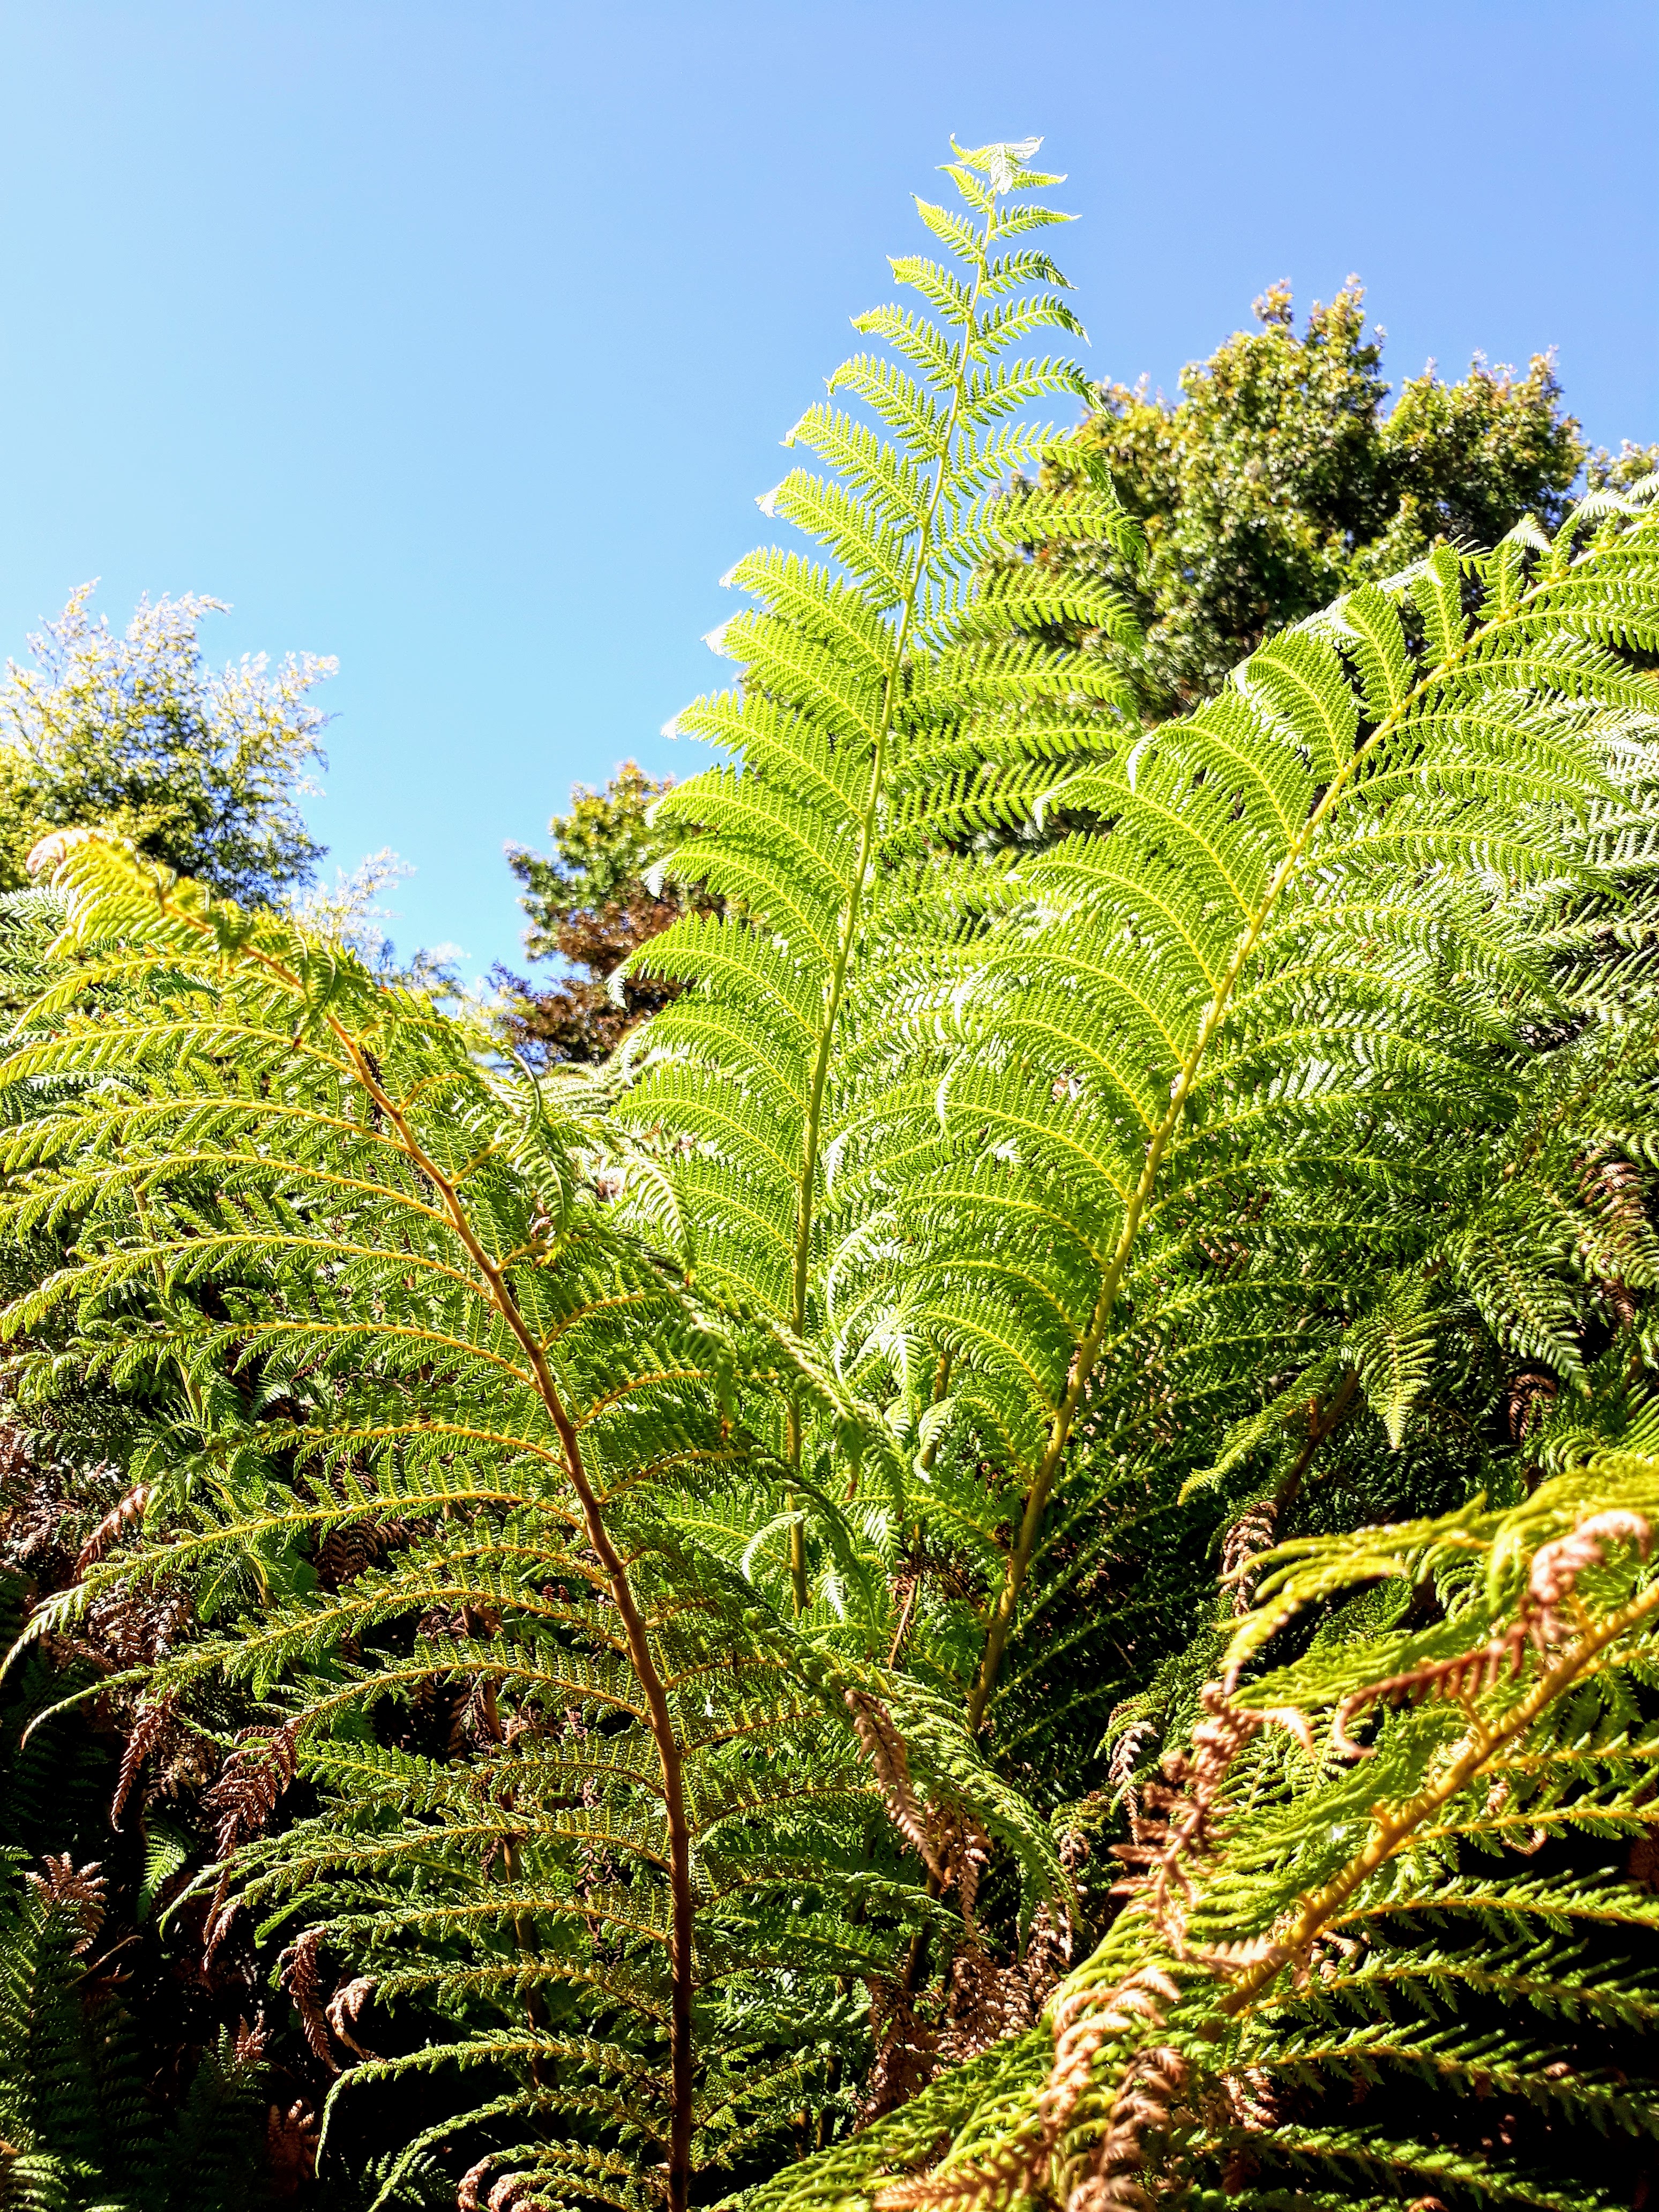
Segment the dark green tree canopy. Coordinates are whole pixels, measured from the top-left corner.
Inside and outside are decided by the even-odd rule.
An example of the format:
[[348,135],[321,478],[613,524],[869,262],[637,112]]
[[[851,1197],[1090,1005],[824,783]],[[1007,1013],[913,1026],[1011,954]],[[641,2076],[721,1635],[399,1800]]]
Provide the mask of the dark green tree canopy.
[[573,789],[569,812],[550,819],[551,855],[509,846],[508,866],[525,889],[520,902],[530,920],[524,943],[531,960],[558,958],[568,972],[550,989],[498,969],[495,978],[504,997],[506,1031],[515,1048],[538,1063],[602,1060],[635,1022],[676,995],[665,982],[628,979],[613,995],[610,980],[627,957],[689,909],[684,890],[650,876],[653,863],[674,848],[682,833],[652,830],[648,818],[654,803],[672,788],[672,779],[655,779],[628,759],[602,790],[579,784]]
[[1178,403],[1119,385],[1103,386],[1083,442],[1107,463],[1121,498],[1146,530],[1150,557],[1135,573],[1109,547],[1089,553],[1086,562],[1131,597],[1146,629],[1144,644],[1120,653],[1147,715],[1158,720],[1195,705],[1270,633],[1308,616],[1354,583],[1393,574],[1422,556],[1437,539],[1492,544],[1528,512],[1553,528],[1587,455],[1577,421],[1565,413],[1551,359],[1535,356],[1524,375],[1475,359],[1461,382],[1443,382],[1432,366],[1402,385],[1390,410],[1379,328],[1366,331],[1362,288],[1352,278],[1328,305],[1316,305],[1298,334],[1288,286],[1277,284],[1255,303],[1256,330],[1235,333],[1206,361],[1183,370]]

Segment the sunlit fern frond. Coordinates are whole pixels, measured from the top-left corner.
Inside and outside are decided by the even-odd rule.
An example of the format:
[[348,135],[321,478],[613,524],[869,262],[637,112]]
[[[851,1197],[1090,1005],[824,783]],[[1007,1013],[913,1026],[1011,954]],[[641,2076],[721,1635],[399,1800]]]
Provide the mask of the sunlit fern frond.
[[[922,1442],[921,1417],[951,1401],[962,1446],[1017,1503],[1004,1584],[990,1603],[971,1711],[984,1718],[1074,1429],[1103,1391],[1124,1299],[1146,1328],[1183,1255],[1255,1212],[1335,1233],[1352,1214],[1386,1240],[1389,1172],[1441,1132],[1490,1131],[1519,1110],[1526,1045],[1540,1024],[1572,1024],[1625,885],[1645,880],[1656,690],[1629,655],[1659,639],[1659,518],[1636,500],[1588,501],[1551,543],[1527,524],[1488,554],[1446,549],[1266,643],[1217,699],[1185,720],[1144,732],[1129,717],[1107,653],[1054,641],[1112,637],[1127,620],[1061,556],[1073,541],[1133,537],[1103,480],[1074,469],[1014,489],[1010,475],[1055,450],[1053,432],[1009,427],[1027,398],[1082,389],[1077,371],[1045,361],[994,374],[987,364],[1030,327],[1074,327],[1045,258],[1001,250],[1004,234],[1056,220],[1023,198],[1042,179],[988,149],[951,167],[967,212],[921,209],[956,264],[896,263],[931,313],[883,309],[865,322],[898,356],[859,356],[792,432],[830,471],[793,471],[762,505],[817,539],[825,562],[771,550],[732,571],[753,601],[710,640],[743,665],[743,683],[678,718],[733,756],[663,802],[686,837],[672,861],[723,897],[724,915],[681,922],[635,959],[688,989],[635,1040],[624,1115],[671,1164],[701,1282],[794,1338],[827,1345],[926,1474],[945,1441]],[[1571,1367],[1562,1303],[1499,1232],[1471,1224],[1462,1264],[1468,1291],[1494,1327]],[[810,1600],[808,1513],[792,1538],[796,1606]],[[1370,1364],[1397,1430],[1414,1387],[1403,1368],[1389,1384]],[[775,1442],[792,1469],[816,1448],[793,1417]],[[1602,1003],[1619,988],[1600,957]]]
[[[1604,866],[1616,824],[1645,820],[1656,690],[1619,648],[1659,640],[1659,519],[1644,510],[1575,514],[1552,545],[1522,530],[1489,556],[1437,552],[1388,588],[1367,586],[1260,650],[1217,701],[1059,781],[1053,804],[1097,818],[1018,868],[1033,904],[989,935],[980,965],[951,994],[963,1048],[938,1092],[944,1158],[918,1162],[897,1209],[926,1291],[918,1321],[1027,1407],[999,1427],[1020,1452],[1021,1522],[974,1696],[985,1710],[1073,1432],[1093,1401],[1118,1389],[1109,1372],[1127,1304],[1141,1343],[1197,1263],[1225,1284],[1218,1249],[1277,1234],[1352,1253],[1356,1239],[1407,1249],[1419,1176],[1491,1165],[1492,1135],[1525,1110],[1531,1037],[1569,1017],[1543,926],[1550,914],[1617,888]],[[1563,1298],[1510,1238],[1480,1229],[1465,1208],[1467,1288],[1498,1328],[1570,1367]],[[1383,1385],[1396,1424],[1410,1398],[1403,1375]],[[1526,1201],[1492,1192],[1492,1208],[1512,1220]]]
[[[787,1565],[766,1553],[764,1453],[735,1417],[773,1385],[776,1336],[735,1334],[690,1302],[678,1276],[622,1219],[594,1093],[503,1070],[483,1035],[275,917],[245,915],[88,836],[67,840],[53,881],[66,917],[55,981],[30,1013],[7,1064],[6,1202],[15,1227],[53,1224],[65,1260],[9,1310],[22,1389],[48,1395],[63,1369],[109,1376],[152,1405],[147,1538],[112,1550],[30,1624],[46,1636],[111,1591],[160,1585],[187,1594],[196,1622],[143,1686],[152,1700],[240,1684],[267,1713],[215,1786],[222,1850],[216,1910],[259,1911],[315,2052],[331,2063],[373,2044],[367,1997],[445,2025],[408,2057],[362,2060],[354,2083],[428,2067],[476,2074],[486,2094],[443,2123],[509,2159],[513,2126],[532,2128],[574,2197],[607,2203],[624,2166],[635,2190],[683,2203],[693,2166],[718,2169],[825,2095],[865,2029],[834,1986],[888,1963],[920,1921],[957,1920],[942,1857],[929,1895],[889,1811],[918,1846],[953,1813],[1009,1842],[1040,1894],[1060,1879],[1048,1834],[980,1760],[950,1705],[885,1674],[854,1608],[803,1635],[775,1609]],[[792,2014],[748,2000],[744,2061],[726,2051],[732,1976],[800,1968],[826,2024],[810,2055],[791,2054]],[[261,1833],[296,1773],[322,1794],[320,1815]],[[867,1570],[856,1530],[824,1502],[848,1590]],[[788,1388],[830,1429],[841,1412],[803,1364]],[[866,1752],[880,1731],[890,1770],[878,1778]]]
[[[625,1117],[671,1157],[702,1285],[800,1340],[836,1339],[829,1278],[839,1258],[848,1300],[892,1274],[878,1245],[854,1251],[864,1170],[890,1159],[899,1128],[930,1108],[925,1024],[942,977],[958,970],[1000,896],[1000,869],[961,857],[975,838],[1030,822],[1060,763],[1094,751],[1121,724],[1121,686],[1100,654],[1052,647],[1045,633],[1061,615],[1118,635],[1128,619],[1113,596],[1057,580],[1037,549],[1061,538],[1133,537],[1105,481],[1011,499],[1008,478],[1041,459],[1054,433],[1018,419],[1034,400],[1087,391],[1073,364],[1012,354],[1036,331],[1079,329],[1048,254],[1018,241],[1061,218],[1029,198],[1047,184],[1023,150],[960,151],[949,167],[961,209],[918,204],[945,258],[902,258],[892,265],[922,307],[878,308],[857,326],[890,349],[846,362],[784,441],[811,456],[761,501],[763,512],[815,540],[822,557],[771,549],[741,561],[727,577],[751,602],[709,640],[743,668],[738,688],[696,701],[672,726],[722,745],[732,756],[659,801],[657,818],[694,830],[669,864],[726,902],[722,916],[686,919],[634,957],[633,967],[690,987],[635,1040]],[[815,1446],[793,1414],[777,1443],[793,1469],[811,1463]],[[793,1546],[798,1604],[809,1601],[805,1534]]]

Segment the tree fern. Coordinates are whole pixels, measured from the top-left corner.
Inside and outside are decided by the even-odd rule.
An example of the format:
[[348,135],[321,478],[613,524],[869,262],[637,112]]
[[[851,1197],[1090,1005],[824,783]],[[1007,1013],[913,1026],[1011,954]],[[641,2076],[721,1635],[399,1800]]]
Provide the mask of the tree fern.
[[[1340,1528],[1369,1515],[1436,1512],[1479,1488],[1512,1497],[1534,1451],[1541,1413],[1642,1353],[1654,1265],[1640,1164],[1651,1152],[1653,1027],[1636,1003],[1607,1022],[1581,1008],[1577,1032],[1512,1066],[1506,1124],[1443,1127],[1384,1176],[1385,1216],[1364,1188],[1347,1205],[1330,1170],[1321,1171],[1327,1218],[1304,1227],[1294,1189],[1259,1202],[1185,1258],[1165,1252],[1158,1297],[1141,1315],[1127,1310],[1116,1356],[1101,1368],[1025,1588],[1024,1623],[998,1699],[998,1756],[1061,1796],[1080,1796],[1099,1782],[1103,1757],[1115,1786],[1182,1736],[1250,1589],[1255,1559],[1279,1537]],[[1492,1251],[1520,1299],[1494,1303],[1487,1279]],[[1540,1345],[1526,1316],[1553,1314],[1550,1341]],[[1370,1169],[1383,1168],[1387,1154],[1373,1132]]]
[[[1312,1194],[1334,1150],[1352,1183],[1367,1148],[1393,1164],[1437,1125],[1504,1112],[1504,1047],[1556,1004],[1539,946],[1551,900],[1631,836],[1629,744],[1650,722],[1652,690],[1612,648],[1655,637],[1655,526],[1624,502],[1592,501],[1550,543],[1529,525],[1487,556],[1440,550],[1389,587],[1367,586],[1261,650],[1218,700],[1187,721],[1142,733],[1127,720],[1103,657],[1051,642],[1054,623],[1109,635],[1125,617],[1045,554],[1088,528],[1131,539],[1103,485],[1073,470],[1060,489],[1006,495],[998,476],[1054,448],[1052,433],[998,427],[1028,395],[1079,388],[1079,372],[1051,362],[992,370],[994,352],[1040,323],[1073,326],[1057,292],[1004,305],[1017,281],[1058,282],[1046,258],[995,249],[1050,214],[1022,204],[1030,149],[988,149],[951,165],[968,214],[921,208],[961,268],[899,261],[935,318],[888,308],[860,320],[899,357],[858,356],[830,381],[865,402],[877,428],[821,404],[793,431],[837,473],[793,472],[762,505],[818,538],[832,565],[763,552],[732,571],[758,603],[715,636],[744,665],[744,685],[678,718],[738,757],[673,792],[661,813],[697,830],[670,864],[726,899],[725,917],[679,923],[633,963],[695,988],[635,1037],[624,1115],[666,1152],[698,1279],[793,1336],[823,1342],[921,1454],[933,1493],[923,1502],[999,1580],[970,1703],[984,1717],[1073,1433],[1180,1256],[1294,1170]],[[1084,825],[1022,862],[957,860],[963,836],[1048,817]],[[939,1457],[954,1422],[970,1470],[964,1485]],[[801,1522],[793,1521],[797,1605],[807,1596]],[[1512,1298],[1486,1246],[1489,1300]],[[1404,1369],[1389,1386],[1398,1419],[1410,1395]],[[1004,1559],[996,1528],[1012,1513],[1017,1534]],[[798,1421],[780,1455],[802,1463]]]
[[[38,1098],[7,1146],[13,1219],[73,1233],[67,1264],[12,1309],[15,1329],[75,1313],[78,1364],[126,1387],[148,1376],[168,1414],[137,1464],[156,1541],[112,1552],[31,1624],[46,1634],[109,1590],[162,1584],[187,1594],[201,1626],[145,1682],[151,1701],[200,1699],[215,1683],[244,1683],[270,1707],[216,1783],[222,1914],[246,1899],[286,1942],[285,1981],[319,2059],[374,2047],[359,2013],[367,1991],[453,2023],[414,2051],[362,2063],[362,2080],[441,2065],[486,2069],[489,2094],[441,2127],[568,2194],[626,2202],[653,2179],[684,2203],[693,2163],[738,2162],[824,2090],[830,2057],[862,2030],[830,1985],[884,1964],[915,1914],[939,1916],[892,1839],[849,1851],[849,1832],[955,1820],[965,1847],[982,1820],[1010,1840],[1042,1892],[1057,1878],[1048,1838],[976,1763],[959,1721],[873,1665],[858,1617],[805,1641],[776,1616],[753,1559],[757,1448],[733,1417],[777,1368],[775,1339],[745,1342],[709,1322],[591,1180],[592,1098],[492,1069],[480,1037],[285,922],[222,906],[94,838],[70,842],[58,871],[65,963],[5,1072],[15,1093]],[[303,1772],[325,1809],[260,1840],[291,1779]],[[826,1424],[838,1416],[832,1387],[797,1368],[786,1388]],[[787,1954],[813,1993],[782,2002],[763,1972]],[[63,1361],[44,1344],[23,1363],[29,1387],[49,1388]],[[838,1895],[878,1907],[868,1934],[830,1908]],[[939,1886],[963,1871],[924,1841]]]
[[[716,635],[742,677],[679,718],[731,757],[662,803],[699,905],[629,963],[675,994],[602,1074],[533,1080],[477,1028],[283,919],[218,902],[97,835],[58,841],[30,913],[59,931],[4,1073],[7,1218],[48,1273],[10,1303],[21,1391],[119,1391],[142,1439],[76,1589],[36,1608],[37,1642],[125,1591],[178,1601],[171,1648],[108,1687],[146,1699],[120,1787],[180,1715],[218,1751],[211,1868],[152,1832],[147,1902],[208,1898],[214,1942],[251,1927],[336,2095],[442,2075],[442,2103],[375,2176],[380,2202],[449,2179],[468,2200],[633,2206],[750,2184],[842,2131],[763,2203],[1142,2202],[1146,2175],[1270,2207],[1427,2190],[1589,2207],[1553,2127],[1648,2124],[1651,1899],[1613,1859],[1650,1828],[1655,1446],[1644,1393],[1659,1262],[1643,1180],[1656,1155],[1651,933],[1659,514],[1644,488],[1358,592],[1265,647],[1189,720],[1142,729],[1100,648],[1127,619],[1066,549],[1134,538],[1108,486],[1023,407],[1086,387],[1070,364],[1007,358],[1036,330],[1072,329],[1027,145],[956,151],[957,209],[921,207],[945,258],[894,264],[927,312],[885,308],[789,441],[814,456],[762,502],[818,553],[759,552],[732,573],[753,603]],[[943,2049],[921,2047],[950,1990],[1012,1986],[1042,1932],[1097,1948],[1027,2029],[1057,1966]],[[1354,2124],[1352,2084],[1386,2084],[1390,2125]],[[1592,2048],[1608,2032],[1643,2047],[1620,2081]]]

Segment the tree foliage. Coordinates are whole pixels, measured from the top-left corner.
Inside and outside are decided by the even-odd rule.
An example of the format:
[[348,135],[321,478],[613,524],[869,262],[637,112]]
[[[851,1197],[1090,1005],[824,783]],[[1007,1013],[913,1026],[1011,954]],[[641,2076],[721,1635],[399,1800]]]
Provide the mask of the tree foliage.
[[569,813],[550,821],[552,855],[509,847],[508,865],[526,890],[520,903],[529,918],[524,945],[532,961],[556,957],[566,963],[567,977],[549,989],[500,969],[495,979],[504,994],[506,1032],[513,1044],[538,1065],[603,1060],[640,1019],[667,1003],[672,988],[620,974],[630,955],[687,910],[679,889],[663,883],[656,869],[675,840],[651,825],[654,805],[672,787],[672,780],[653,778],[629,760],[601,790],[575,786]]
[[26,857],[41,836],[68,826],[104,824],[162,865],[246,903],[272,902],[308,881],[323,851],[306,830],[297,803],[307,770],[321,761],[319,738],[324,718],[306,696],[336,665],[312,655],[290,656],[273,675],[260,655],[215,672],[204,667],[197,633],[203,615],[225,610],[221,602],[192,595],[142,603],[121,639],[88,610],[89,585],[74,593],[62,616],[29,640],[33,665],[10,664],[0,698],[0,885],[13,890],[27,883]]
[[1431,368],[1404,382],[1391,410],[1382,372],[1382,332],[1366,333],[1362,289],[1352,278],[1328,305],[1316,305],[1298,334],[1288,286],[1273,286],[1255,306],[1259,329],[1233,335],[1206,361],[1183,370],[1178,403],[1115,385],[1103,388],[1079,443],[1106,461],[1126,505],[1146,530],[1149,557],[1133,574],[1104,546],[1097,557],[1103,574],[1130,593],[1146,635],[1127,659],[1142,711],[1157,719],[1196,706],[1272,631],[1311,615],[1354,583],[1389,576],[1425,554],[1437,541],[1491,546],[1528,514],[1553,527],[1586,456],[1577,422],[1560,410],[1560,389],[1548,357],[1534,356],[1524,375],[1476,359],[1462,381],[1447,383]]

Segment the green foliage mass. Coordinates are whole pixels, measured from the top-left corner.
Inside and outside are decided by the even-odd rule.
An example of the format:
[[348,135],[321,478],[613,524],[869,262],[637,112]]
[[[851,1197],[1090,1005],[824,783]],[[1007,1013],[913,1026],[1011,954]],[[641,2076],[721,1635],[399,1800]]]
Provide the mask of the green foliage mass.
[[558,937],[572,911],[596,913],[633,895],[665,846],[666,839],[653,832],[649,819],[654,802],[671,787],[667,781],[653,779],[631,761],[623,763],[603,790],[579,785],[573,791],[570,811],[549,822],[552,856],[514,848],[509,854],[513,872],[526,888],[521,903],[531,920],[525,947],[532,959],[563,950]]
[[[1659,481],[1620,462],[1589,500],[1455,546],[1382,501],[1404,568],[1356,565],[1178,720],[1143,719],[1150,539],[1097,447],[1026,412],[1090,391],[1049,334],[1076,330],[1030,143],[953,150],[951,204],[918,204],[929,242],[791,437],[792,466],[762,508],[794,536],[732,571],[744,603],[712,641],[738,672],[678,718],[721,757],[654,800],[664,871],[642,873],[644,782],[578,810],[532,896],[602,918],[635,882],[675,884],[676,918],[625,962],[663,1000],[600,1069],[505,1066],[491,1032],[309,928],[183,878],[107,831],[58,840],[11,918],[36,976],[0,1081],[4,1207],[26,1266],[6,1312],[23,1419],[112,1395],[133,1411],[119,1496],[24,1628],[36,1743],[97,1697],[128,1718],[118,1797],[147,1825],[146,1893],[205,1961],[237,1945],[327,2089],[319,2186],[373,2203],[531,2208],[1119,2206],[1512,2203],[1603,2212],[1650,2186],[1659,2114],[1654,1830],[1659,1546],[1655,928],[1659,823]],[[1480,378],[1413,401],[1449,517],[1467,456],[1554,451],[1554,393]],[[85,1936],[91,1870],[64,1863],[29,1887],[20,1959]],[[13,2034],[6,2081],[22,2111],[40,2064]],[[368,2118],[415,2087],[420,2109],[386,2145]]]
[[1105,547],[1097,557],[1102,574],[1130,594],[1146,635],[1127,659],[1142,710],[1157,720],[1197,705],[1273,630],[1309,617],[1352,584],[1400,571],[1443,537],[1455,544],[1491,545],[1528,514],[1553,527],[1586,457],[1577,422],[1560,410],[1560,389],[1548,358],[1534,357],[1524,375],[1475,361],[1462,381],[1447,383],[1431,368],[1403,383],[1392,409],[1382,373],[1382,333],[1366,334],[1363,292],[1354,279],[1328,305],[1316,305],[1298,334],[1287,286],[1274,286],[1255,307],[1260,329],[1234,335],[1206,361],[1183,370],[1177,404],[1119,386],[1104,387],[1079,443],[1106,461],[1125,504],[1145,528],[1149,557],[1131,572]]
[[147,2091],[148,2057],[120,2002],[118,1966],[102,1942],[106,1884],[97,1873],[47,1856],[45,1873],[23,1874],[9,1851],[0,1898],[0,2130],[5,2202],[22,2212],[219,2212],[228,2201],[246,2201],[262,2153],[264,2114],[257,2041],[223,2033],[197,2063],[181,2110],[171,2127],[159,2125]]
[[532,960],[556,957],[565,963],[568,979],[547,990],[498,969],[507,1038],[537,1065],[603,1060],[636,1022],[669,1001],[672,988],[620,975],[627,957],[686,910],[686,897],[662,882],[656,866],[678,840],[652,824],[655,805],[672,787],[671,781],[653,779],[631,761],[623,763],[603,790],[575,786],[568,814],[550,819],[551,856],[509,848],[509,865],[525,889],[520,903],[530,920],[524,943]]
[[195,596],[142,603],[122,639],[88,611],[89,586],[75,593],[62,616],[30,640],[33,665],[10,665],[0,696],[0,887],[15,890],[27,882],[27,855],[40,837],[58,829],[101,823],[161,864],[246,903],[271,902],[309,880],[322,849],[307,831],[297,803],[307,769],[319,762],[322,716],[305,696],[335,665],[310,655],[291,657],[271,676],[259,656],[215,673],[204,667],[196,634],[201,617],[222,604]]

